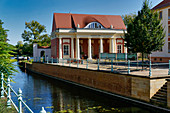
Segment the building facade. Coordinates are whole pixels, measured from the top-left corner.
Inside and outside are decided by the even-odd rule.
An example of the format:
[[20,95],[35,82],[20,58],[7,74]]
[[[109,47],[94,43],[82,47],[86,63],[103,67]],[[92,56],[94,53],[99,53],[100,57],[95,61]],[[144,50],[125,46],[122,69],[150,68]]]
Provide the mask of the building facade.
[[125,47],[124,46],[124,42],[123,38],[126,28],[122,19],[121,16],[109,15],[96,15],[80,14],[60,13],[54,13],[53,18],[52,36],[51,45],[51,55],[53,58],[57,58],[61,59],[66,58],[79,59],[86,58],[90,59],[95,58],[99,58],[99,53],[126,53],[127,51]]
[[33,45],[33,53],[34,61],[39,60],[40,57],[45,57],[45,58],[49,57],[50,59],[51,55],[51,47],[47,46],[38,46],[37,42],[36,44],[35,42]]
[[166,35],[164,39],[165,39],[165,43],[163,47],[163,48],[158,51],[154,52],[152,52],[151,56],[151,60],[154,62],[169,62],[170,58],[170,0],[163,0],[162,2],[155,6],[152,10],[158,11],[159,13],[159,18],[163,20],[161,22],[165,30],[165,35]]

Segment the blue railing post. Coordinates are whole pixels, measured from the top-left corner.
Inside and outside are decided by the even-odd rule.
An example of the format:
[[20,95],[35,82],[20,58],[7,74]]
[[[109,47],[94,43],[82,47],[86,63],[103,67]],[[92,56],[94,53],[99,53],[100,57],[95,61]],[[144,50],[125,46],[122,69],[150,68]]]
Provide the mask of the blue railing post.
[[58,63],[58,58],[56,58],[56,63]]
[[10,98],[11,100],[10,87],[10,78],[8,76],[7,83],[7,92],[8,90],[7,95],[7,108],[11,108],[11,103]]
[[45,109],[44,108],[43,106],[42,109],[40,112],[41,113],[46,113]]
[[62,59],[62,64],[64,67],[64,59]]
[[153,76],[152,75],[151,68],[151,62],[150,60],[149,67],[149,77]]
[[77,60],[77,68],[79,68],[79,60]]
[[88,60],[87,58],[86,69],[88,69]]
[[43,64],[45,60],[44,58],[46,57],[43,57]]
[[97,59],[98,65],[98,70],[100,70],[99,63],[99,59]]
[[71,65],[71,59],[69,59],[69,68]]
[[169,62],[169,68],[168,75],[170,75],[170,59]]
[[41,62],[41,57],[39,57],[39,62]]
[[3,83],[4,77],[2,72],[1,75],[1,98],[4,98],[4,85],[3,87],[4,81]]
[[130,60],[128,60],[128,74],[130,74]]
[[17,113],[22,113],[22,91],[19,87],[18,94],[18,104],[19,112]]
[[48,62],[48,56],[47,58],[47,64]]
[[52,56],[51,62],[53,65],[53,58]]
[[111,72],[113,72],[113,59],[111,59]]

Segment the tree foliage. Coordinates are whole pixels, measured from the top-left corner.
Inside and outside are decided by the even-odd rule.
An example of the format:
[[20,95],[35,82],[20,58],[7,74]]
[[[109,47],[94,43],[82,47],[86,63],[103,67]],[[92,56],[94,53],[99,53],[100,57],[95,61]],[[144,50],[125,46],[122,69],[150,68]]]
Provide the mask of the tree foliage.
[[136,16],[136,14],[130,13],[132,14],[127,14],[122,16],[124,23],[126,26],[130,23],[132,23],[132,22]]
[[50,46],[51,44],[51,37],[47,34],[43,34],[46,33],[46,28],[43,24],[42,26],[39,22],[32,20],[34,21],[29,22],[25,22],[25,27],[26,31],[25,29],[23,34],[22,32],[22,37],[24,41],[31,43],[29,44],[37,43],[42,46],[42,45],[45,46]]
[[7,77],[7,71],[9,75],[13,73],[15,71],[14,66],[12,63],[11,56],[12,56],[11,53],[13,53],[14,47],[7,42],[8,41],[7,36],[7,31],[9,30],[4,29],[2,25],[3,25],[3,23],[0,19],[0,71],[3,72]]
[[155,51],[160,49],[164,44],[164,39],[165,35],[164,30],[162,26],[161,21],[159,18],[159,14],[156,12],[152,11],[149,7],[149,1],[147,0],[145,0],[143,4],[142,10],[138,11],[138,15],[134,18],[134,20],[127,25],[127,32],[125,35],[125,39],[123,39],[127,42],[125,46],[129,47],[128,48],[128,51],[131,52],[138,53],[138,52],[142,53],[142,63],[143,61],[143,55],[144,53],[151,54],[152,51]]

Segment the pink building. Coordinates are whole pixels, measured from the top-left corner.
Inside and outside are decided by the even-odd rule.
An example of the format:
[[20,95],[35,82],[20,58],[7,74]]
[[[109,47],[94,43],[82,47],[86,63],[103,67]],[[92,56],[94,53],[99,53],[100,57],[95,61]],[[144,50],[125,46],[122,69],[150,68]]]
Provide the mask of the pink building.
[[51,55],[52,57],[61,59],[64,58],[68,58],[77,59],[86,58],[90,59],[99,57],[99,53],[125,53],[128,51],[127,50],[124,46],[124,40],[122,39],[124,35],[124,32],[126,32],[126,28],[122,19],[121,16],[113,15],[96,15],[80,14],[60,13],[54,13],[53,18],[52,36],[51,45]]

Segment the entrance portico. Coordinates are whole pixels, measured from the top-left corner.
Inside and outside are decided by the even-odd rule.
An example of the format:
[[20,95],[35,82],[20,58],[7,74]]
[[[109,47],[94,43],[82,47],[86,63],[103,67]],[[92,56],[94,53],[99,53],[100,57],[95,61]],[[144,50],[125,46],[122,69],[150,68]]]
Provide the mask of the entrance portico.
[[[120,26],[116,28],[116,25],[111,25],[115,23],[111,22],[106,24],[111,24],[106,26],[104,21],[104,23],[102,23],[103,20],[97,22],[94,20],[90,20],[93,22],[86,23],[88,24],[82,26],[81,22],[80,21],[76,19],[78,15],[74,14],[57,14],[59,13],[55,14],[54,15],[55,18],[59,18],[62,15],[72,16],[75,20],[74,24],[78,23],[77,27],[73,28],[67,27],[69,28],[55,28],[54,25],[56,25],[57,26],[55,21],[53,21],[53,30],[52,35],[51,46],[55,46],[55,51],[53,48],[52,53],[52,57],[61,59],[66,58],[79,59],[86,58],[90,59],[95,58],[99,58],[99,54],[102,53],[126,53],[125,49],[124,48],[124,41],[122,38],[124,35],[124,30],[126,29],[122,20],[119,16]],[[111,18],[115,18],[115,16],[114,16],[109,15],[108,18],[113,17]],[[104,15],[98,15],[104,18],[108,15],[102,16]],[[79,25],[78,21],[79,22],[81,23]],[[109,29],[107,26],[110,26]],[[83,15],[79,15],[80,17]],[[89,18],[88,14],[87,17]],[[87,18],[82,17],[85,19]]]

